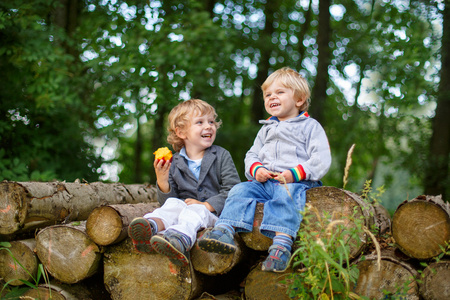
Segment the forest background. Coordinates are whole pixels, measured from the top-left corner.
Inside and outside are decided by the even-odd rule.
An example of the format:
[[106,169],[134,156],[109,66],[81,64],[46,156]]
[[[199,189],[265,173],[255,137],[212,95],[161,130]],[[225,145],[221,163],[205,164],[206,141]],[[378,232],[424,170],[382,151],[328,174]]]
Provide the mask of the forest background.
[[0,0],[0,180],[29,181],[76,180],[134,183],[154,183],[153,153],[158,147],[165,146],[167,114],[179,101],[194,98],[204,99],[215,107],[223,123],[215,143],[230,150],[241,177],[245,181],[243,159],[261,125],[257,121],[266,118],[260,86],[270,73],[283,66],[294,68],[307,78],[312,88],[312,103],[309,114],[320,122],[327,132],[333,156],[333,165],[323,181],[325,185],[341,187],[348,149],[355,143],[347,190],[359,193],[367,179],[371,179],[373,188],[384,186],[383,205],[392,212],[401,201],[423,194],[442,194],[447,201],[450,194],[449,164],[450,142],[450,1],[320,0],[173,0],[169,1],[111,0]]

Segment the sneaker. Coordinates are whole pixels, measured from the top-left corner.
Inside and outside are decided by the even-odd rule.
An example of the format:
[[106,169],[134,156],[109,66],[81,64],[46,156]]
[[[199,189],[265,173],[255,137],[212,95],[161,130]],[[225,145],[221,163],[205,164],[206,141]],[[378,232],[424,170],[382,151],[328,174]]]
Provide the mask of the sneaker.
[[230,254],[236,252],[236,247],[233,236],[227,229],[220,227],[214,227],[214,228],[206,230],[206,232],[200,237],[198,241],[198,245],[201,249],[205,251],[210,252],[221,254]]
[[287,250],[284,246],[278,245],[273,245],[269,247],[269,254],[265,261],[262,264],[262,271],[280,272],[284,272],[288,268],[289,262],[291,256],[291,252]]
[[154,250],[160,254],[167,256],[172,263],[178,266],[183,267],[189,265],[189,250],[188,246],[184,245],[181,237],[178,237],[181,233],[171,233],[163,236],[156,235],[151,238],[151,244]]
[[137,251],[143,253],[149,253],[153,251],[150,241],[154,233],[149,221],[144,218],[140,217],[132,220],[128,227],[128,234],[131,239],[134,246]]

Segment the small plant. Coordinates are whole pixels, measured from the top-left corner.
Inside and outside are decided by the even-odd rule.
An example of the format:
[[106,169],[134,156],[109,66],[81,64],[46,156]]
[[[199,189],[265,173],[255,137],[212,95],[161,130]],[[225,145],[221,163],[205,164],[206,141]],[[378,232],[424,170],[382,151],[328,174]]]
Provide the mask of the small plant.
[[[299,231],[296,245],[299,248],[292,254],[292,264],[294,272],[288,276],[287,281],[290,283],[289,296],[296,299],[362,299],[351,291],[351,285],[357,281],[359,274],[357,266],[350,264],[350,246],[349,244],[351,240],[358,240],[358,235],[364,225],[362,220],[356,217],[352,220],[357,226],[347,226],[345,220],[337,220],[331,221],[328,216],[320,217],[315,209],[307,205],[304,219],[302,223],[302,230]],[[319,222],[313,221],[313,215],[307,212],[314,211]]]
[[[3,295],[2,299],[17,299],[30,288],[38,289],[39,282],[43,279],[48,285],[49,281],[48,276],[44,269],[42,264],[39,263],[37,273],[35,278],[14,256],[10,249],[11,245],[9,242],[0,242],[0,251],[7,251],[14,261],[14,263],[27,272],[33,281],[31,282],[21,279],[17,279],[22,282],[26,287],[18,286],[13,286],[15,287],[10,286],[10,282],[15,281],[15,279],[9,281],[4,284],[0,292],[0,295]],[[50,297],[51,295],[51,290],[49,289]],[[7,292],[4,296],[3,293],[5,291]]]
[[[289,284],[288,295],[294,299],[317,299],[321,300],[336,299],[367,299],[353,293],[352,289],[359,277],[359,270],[356,264],[350,264],[351,255],[350,251],[352,244],[361,242],[361,236],[365,235],[370,237],[374,243],[378,253],[380,253],[380,247],[373,233],[374,228],[366,228],[364,216],[358,217],[358,208],[354,208],[353,214],[336,220],[327,214],[321,215],[318,210],[310,205],[306,204],[302,226],[298,233],[296,244],[297,248],[294,252],[291,259],[294,272],[288,275],[285,282]],[[361,199],[371,204],[375,203],[384,191],[383,187],[377,189],[378,193],[373,195],[370,181],[366,181]],[[347,185],[348,181],[349,170],[352,163],[352,154],[356,145],[352,145],[348,152],[343,181],[343,189]],[[380,255],[378,255],[378,265],[380,265]]]

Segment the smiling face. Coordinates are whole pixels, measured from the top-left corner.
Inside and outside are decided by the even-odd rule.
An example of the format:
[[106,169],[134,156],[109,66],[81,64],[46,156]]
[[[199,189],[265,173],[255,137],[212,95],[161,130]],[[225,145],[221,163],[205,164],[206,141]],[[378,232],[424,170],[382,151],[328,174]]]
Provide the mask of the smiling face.
[[300,108],[305,101],[295,96],[293,90],[282,85],[279,80],[276,80],[264,90],[264,102],[266,111],[271,115],[277,117],[280,121],[284,121],[288,119],[296,117],[300,113]]
[[217,129],[215,121],[215,116],[212,114],[208,114],[202,115],[198,112],[194,112],[191,119],[190,123],[186,129],[182,130],[178,130],[177,135],[182,139],[183,139],[186,152],[190,159],[198,159],[202,157],[204,152],[207,148],[211,147],[216,137],[216,133]]

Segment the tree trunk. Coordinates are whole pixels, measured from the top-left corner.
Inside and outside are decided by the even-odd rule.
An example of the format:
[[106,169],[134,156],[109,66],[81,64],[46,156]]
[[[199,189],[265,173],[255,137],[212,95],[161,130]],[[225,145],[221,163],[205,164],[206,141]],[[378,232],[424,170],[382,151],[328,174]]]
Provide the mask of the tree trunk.
[[275,30],[274,26],[276,13],[279,9],[281,2],[277,1],[267,1],[264,8],[265,22],[264,28],[261,33],[264,36],[260,37],[262,42],[259,46],[260,54],[258,65],[257,75],[253,84],[252,109],[251,120],[253,124],[258,124],[259,120],[264,119],[265,113],[264,102],[261,87],[263,83],[266,79],[269,73],[270,64],[269,61],[271,57],[274,46],[272,42],[272,36]]
[[133,219],[137,217],[141,217],[147,213],[152,212],[161,205],[157,202],[150,203],[124,204],[102,206],[95,208],[89,216],[86,222],[86,232],[97,245],[105,246],[123,241],[128,236],[128,226]]
[[21,280],[33,282],[33,278],[36,278],[38,267],[38,260],[34,251],[36,244],[35,239],[26,239],[28,240],[15,241],[11,242],[11,247],[7,248],[9,251],[5,249],[0,250],[0,277],[6,282],[13,286],[17,286],[25,284]]
[[319,3],[319,23],[317,41],[319,53],[317,67],[317,73],[312,94],[313,99],[310,110],[310,115],[325,127],[324,112],[325,104],[327,96],[327,89],[329,77],[328,70],[330,59],[330,51],[329,47],[331,30],[330,25],[330,0],[321,0]]
[[64,283],[72,284],[78,282],[95,274],[99,267],[102,255],[99,248],[89,237],[86,233],[85,226],[85,222],[77,222],[70,225],[57,225],[46,227],[39,232],[36,237],[36,251],[40,260],[49,273],[55,278]]
[[[220,254],[208,252],[201,250],[196,242],[190,253],[191,261],[194,269],[197,271],[207,275],[216,275],[223,274],[227,273],[233,269],[234,267],[245,259],[248,259],[249,252],[245,244],[239,236],[240,235],[235,235],[235,241],[237,248],[236,252],[232,254]],[[198,238],[202,237],[204,230],[198,233]]]
[[33,231],[34,229],[69,221],[86,220],[93,209],[100,205],[111,204],[147,203],[156,201],[156,189],[150,186],[142,185],[124,185],[119,183],[107,184],[99,182],[89,183],[39,182],[1,182],[0,187],[0,238],[3,234],[5,239],[12,239],[16,234]]
[[[319,224],[318,215],[322,219],[326,214],[332,221],[344,218],[345,222],[350,223],[351,219],[349,217],[353,216],[355,207],[357,208],[357,212],[354,218],[364,218],[365,222],[365,226],[369,229],[374,225],[378,228],[380,233],[383,233],[390,230],[390,219],[388,211],[380,206],[374,206],[369,204],[364,201],[357,195],[345,190],[333,187],[318,187],[306,191],[306,202],[311,208],[309,212],[312,224]],[[272,239],[266,237],[260,233],[259,229],[263,216],[263,204],[258,203],[256,209],[255,214],[253,231],[250,233],[240,233],[241,237],[249,248],[257,250],[267,250],[272,243]],[[351,242],[350,253],[350,258],[353,259],[357,257],[369,242],[365,233],[361,231],[359,241]]]
[[432,135],[430,141],[430,154],[427,160],[428,165],[424,182],[425,194],[432,195],[442,195],[444,199],[448,199],[450,182],[449,169],[450,141],[450,85],[448,84],[450,81],[450,50],[448,46],[450,43],[450,5],[449,1],[444,1],[445,5],[444,9],[442,13],[443,19],[443,27],[441,45],[441,60],[440,81],[437,99],[437,106],[435,112],[435,116],[432,123]]
[[290,299],[287,294],[288,289],[288,285],[284,283],[281,283],[281,281],[286,279],[286,276],[292,273],[292,269],[288,269],[284,272],[280,273],[263,271],[261,269],[261,263],[258,263],[252,270],[248,275],[245,282],[245,299],[250,300],[270,300],[275,299],[279,300],[286,299],[286,300]]
[[426,300],[445,300],[450,299],[450,260],[443,260],[432,263],[426,267],[422,274],[422,279],[420,289],[422,297]]
[[387,294],[400,296],[404,299],[414,300],[419,299],[419,287],[416,280],[420,274],[417,271],[418,266],[414,265],[414,262],[400,252],[392,249],[385,249],[381,251],[380,260],[380,264],[378,264],[378,254],[375,252],[358,261],[357,264],[359,271],[359,277],[356,283],[353,287],[353,292],[360,296],[364,296],[370,299],[386,299]]
[[104,281],[106,288],[110,293],[113,300],[138,299],[193,299],[201,294],[213,277],[208,277],[194,271],[191,264],[185,267],[180,267],[172,264],[168,258],[162,255],[156,253],[144,254],[137,252],[133,247],[130,239],[126,239],[121,243],[114,245],[108,247],[104,255]]
[[422,260],[432,258],[442,253],[442,249],[450,239],[450,204],[443,201],[441,197],[429,196],[423,195],[409,201],[407,200],[401,203],[397,208],[393,216],[392,229],[393,238],[398,248],[407,255],[413,258]]
[[142,181],[142,165],[143,145],[142,126],[140,123],[140,118],[139,114],[136,120],[136,138],[134,150],[134,171],[133,178],[135,183],[143,182]]

